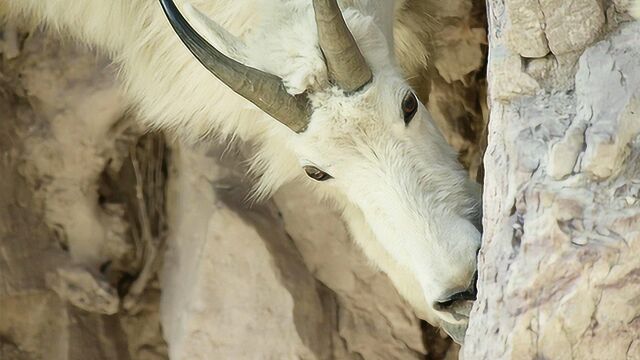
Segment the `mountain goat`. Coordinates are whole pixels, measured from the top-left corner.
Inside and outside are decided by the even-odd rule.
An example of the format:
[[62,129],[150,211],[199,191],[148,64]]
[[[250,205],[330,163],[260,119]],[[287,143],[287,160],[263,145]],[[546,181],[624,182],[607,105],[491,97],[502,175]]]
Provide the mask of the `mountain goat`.
[[195,139],[211,134],[255,142],[261,146],[252,160],[252,170],[261,174],[254,196],[264,198],[288,181],[304,182],[320,196],[330,199],[341,211],[353,237],[368,258],[390,277],[396,288],[422,318],[441,324],[456,340],[461,341],[475,294],[476,255],[480,246],[480,191],[457,161],[455,153],[440,134],[426,108],[418,100],[398,67],[393,46],[406,46],[407,62],[424,62],[425,50],[408,46],[426,29],[405,29],[394,42],[397,15],[406,0],[344,0],[339,7],[335,0],[193,0],[199,10],[186,4],[183,8],[186,19],[172,0],[11,0],[0,3],[0,13],[37,20],[106,52],[121,66],[127,94],[139,105],[143,117],[150,127],[172,130]]

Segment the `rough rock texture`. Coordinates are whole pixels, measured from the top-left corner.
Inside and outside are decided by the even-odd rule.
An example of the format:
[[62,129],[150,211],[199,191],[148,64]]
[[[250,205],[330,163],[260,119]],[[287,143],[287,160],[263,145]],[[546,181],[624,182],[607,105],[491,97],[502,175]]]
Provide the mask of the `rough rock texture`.
[[158,314],[158,288],[153,283],[139,297],[130,311],[117,312],[120,301],[118,293],[127,287],[126,271],[136,271],[119,265],[132,262],[125,259],[132,244],[127,241],[127,221],[118,211],[115,203],[109,204],[97,190],[104,168],[122,162],[128,151],[120,151],[123,132],[116,127],[126,109],[115,83],[112,70],[85,50],[47,39],[40,34],[26,38],[13,31],[4,34],[4,43],[20,44],[21,52],[12,52],[11,60],[4,56],[0,65],[0,182],[0,290],[0,359],[160,359],[167,351],[162,339]]
[[[430,92],[428,98],[428,108],[447,140],[459,153],[459,159],[469,171],[471,178],[482,180],[482,158],[485,145],[487,120],[485,67],[486,61],[486,25],[484,1],[474,0],[440,1],[430,0],[428,3],[437,25],[433,32],[431,41],[432,53],[430,60],[430,68],[426,69],[422,83],[430,83]],[[413,85],[420,89],[420,84]]]
[[[136,126],[131,104],[119,92],[114,67],[90,50],[35,31],[26,34],[9,22],[0,33],[0,174],[0,270],[0,359],[222,359],[454,359],[460,349],[441,333],[417,318],[386,277],[373,267],[350,240],[338,214],[296,185],[285,186],[273,199],[260,205],[244,201],[250,184],[244,176],[244,147],[203,144],[194,147],[172,141],[167,145],[162,134],[143,134]],[[433,66],[412,82],[424,84],[423,100],[427,98],[435,119],[474,176],[480,165],[480,141],[486,122],[482,99],[485,34],[482,1],[458,0],[447,5],[434,2],[433,15],[442,26],[433,35]]]
[[491,114],[489,141],[485,159],[484,242],[480,255],[479,299],[474,306],[463,352],[465,359],[640,359],[640,201],[640,22],[631,22],[625,12],[629,2],[571,1],[547,1],[491,0],[489,4],[490,44],[488,73]]

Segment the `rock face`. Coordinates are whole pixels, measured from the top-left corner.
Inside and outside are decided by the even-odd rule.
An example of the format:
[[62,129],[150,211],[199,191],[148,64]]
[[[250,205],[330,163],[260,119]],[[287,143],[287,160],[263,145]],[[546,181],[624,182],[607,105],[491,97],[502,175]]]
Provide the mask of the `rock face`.
[[489,4],[490,44],[488,72],[491,114],[488,146],[485,157],[484,244],[480,254],[479,298],[474,307],[463,353],[465,359],[511,359],[534,358],[557,359],[640,359],[640,256],[640,118],[640,22],[629,21],[625,1],[541,1],[491,0]]
[[485,67],[487,50],[485,9],[483,1],[461,0],[452,1],[410,0],[424,4],[429,14],[434,17],[435,25],[428,43],[431,49],[428,67],[423,70],[423,77],[416,81],[410,80],[414,87],[421,90],[428,84],[428,92],[418,91],[435,121],[447,140],[459,153],[459,159],[469,171],[471,178],[482,180],[482,157],[485,143],[488,114],[485,101],[486,91]]
[[0,359],[158,359],[167,349],[160,332],[158,312],[159,288],[152,283],[137,301],[135,310],[119,312],[118,280],[122,280],[121,272],[130,243],[126,240],[127,224],[115,203],[109,205],[98,188],[104,169],[123,160],[126,152],[121,151],[122,131],[117,128],[126,108],[114,81],[114,75],[103,60],[98,60],[80,48],[62,45],[39,34],[26,39],[21,35],[12,42],[21,44],[21,54],[13,53],[13,59],[4,58],[0,67],[0,174],[0,301]]

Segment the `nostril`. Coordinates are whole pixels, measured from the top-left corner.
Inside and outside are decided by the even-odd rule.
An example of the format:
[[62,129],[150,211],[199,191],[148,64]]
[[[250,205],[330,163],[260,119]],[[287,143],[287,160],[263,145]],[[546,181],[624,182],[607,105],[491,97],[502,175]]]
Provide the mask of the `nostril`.
[[435,302],[435,306],[436,310],[444,310],[449,308],[457,302],[460,301],[475,301],[477,297],[477,288],[476,284],[478,275],[476,270],[473,276],[470,284],[468,288],[464,291],[459,292],[455,293],[444,300]]
[[472,300],[476,300],[475,287],[474,285],[473,290],[468,290],[454,294],[447,299],[448,300],[440,301],[436,302],[438,308],[445,309],[451,307],[455,302],[459,301]]
[[458,301],[455,299],[451,299],[449,300],[436,302],[436,309],[446,309],[452,306],[455,301]]

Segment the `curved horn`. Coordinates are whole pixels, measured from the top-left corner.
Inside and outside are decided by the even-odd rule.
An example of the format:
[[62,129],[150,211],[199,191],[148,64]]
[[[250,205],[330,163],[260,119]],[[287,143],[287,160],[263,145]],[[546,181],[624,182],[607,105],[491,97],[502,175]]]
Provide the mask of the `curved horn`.
[[304,131],[308,125],[311,112],[308,100],[304,95],[293,96],[287,92],[281,78],[254,68],[242,64],[224,55],[210,44],[195,31],[181,14],[172,0],[160,0],[161,5],[173,28],[185,45],[202,64],[215,76],[235,92],[251,102],[259,108],[297,133]]
[[345,22],[336,0],[313,0],[314,9],[317,26],[320,47],[325,57],[330,77],[336,85],[340,86],[344,91],[351,92],[358,90],[371,81],[372,77],[372,73]]

